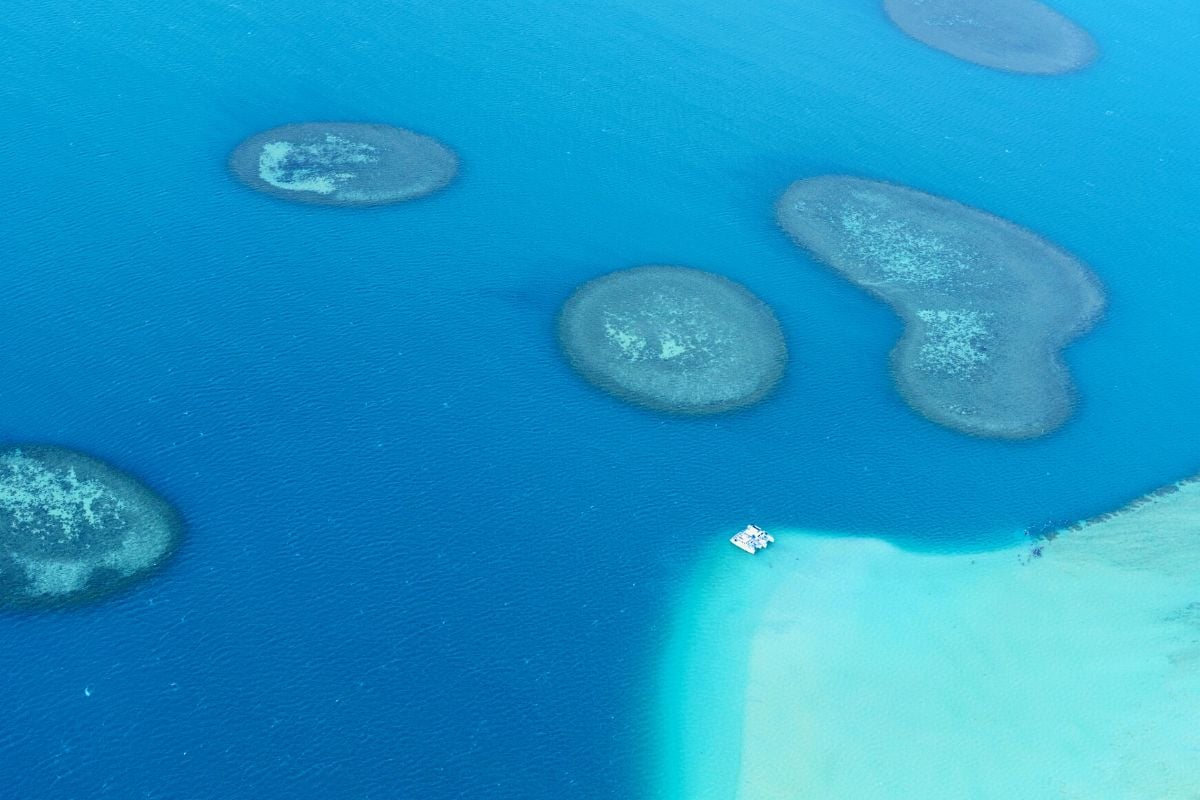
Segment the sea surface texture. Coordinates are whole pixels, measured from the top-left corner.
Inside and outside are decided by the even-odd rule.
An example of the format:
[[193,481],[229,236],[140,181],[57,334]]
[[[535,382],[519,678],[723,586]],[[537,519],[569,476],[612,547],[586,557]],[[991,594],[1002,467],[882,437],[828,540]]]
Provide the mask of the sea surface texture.
[[[1091,517],[1200,470],[1200,337],[1195,228],[1200,199],[1199,16],[1190,2],[1055,0],[1054,7],[1091,32],[1102,54],[1087,70],[1059,77],[1013,75],[973,65],[915,42],[890,23],[878,0],[550,2],[546,0],[170,0],[132,5],[111,0],[13,0],[0,21],[0,158],[4,159],[0,443],[47,442],[89,453],[135,476],[176,506],[187,523],[184,543],[169,567],[118,597],[76,610],[0,615],[0,796],[36,800],[318,800],[628,798],[678,799],[663,778],[660,673],[697,568],[719,553],[750,559],[725,542],[743,524],[870,535],[905,553],[994,553],[1016,545],[1024,528]],[[991,442],[942,429],[915,414],[895,393],[886,362],[901,325],[889,309],[804,255],[773,223],[772,203],[790,182],[816,174],[848,174],[910,186],[997,214],[1054,242],[1084,261],[1106,287],[1107,316],[1063,353],[1080,393],[1076,415],[1056,434],[1033,442]],[[570,370],[555,342],[555,312],[578,284],[637,264],[683,264],[729,277],[772,306],[788,339],[788,373],[762,404],[727,414],[692,419],[633,407],[594,388]],[[431,136],[457,152],[461,172],[443,191],[406,204],[356,209],[290,204],[245,188],[227,172],[229,152],[249,135],[278,125],[323,119],[384,123]],[[784,536],[755,565],[789,546]]]

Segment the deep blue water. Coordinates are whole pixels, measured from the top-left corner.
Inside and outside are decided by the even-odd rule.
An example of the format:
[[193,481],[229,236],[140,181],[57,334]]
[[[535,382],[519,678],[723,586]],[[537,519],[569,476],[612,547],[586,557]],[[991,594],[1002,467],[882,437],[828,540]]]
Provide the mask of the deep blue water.
[[[188,543],[167,572],[116,600],[72,613],[0,616],[0,798],[626,798],[644,795],[652,767],[654,668],[672,598],[693,564],[744,521],[884,534],[913,547],[989,547],[1032,522],[1089,516],[1200,468],[1196,243],[1200,15],[1188,3],[1055,2],[1094,33],[1105,54],[1090,71],[1049,80],[977,69],[917,44],[890,27],[874,0],[800,0],[791,3],[348,0],[123,3],[16,0],[0,23],[0,155],[4,163],[0,438],[77,446],[133,471],[177,503],[189,522]],[[890,312],[805,257],[772,225],[771,202],[791,179],[841,171],[911,184],[1015,219],[1086,259],[1108,288],[1107,318],[1068,352],[1082,394],[1078,416],[1057,435],[1029,444],[964,438],[919,419],[892,391],[885,357],[900,328]],[[579,281],[640,263],[678,263],[728,274],[773,304],[788,334],[793,362],[781,390],[756,409],[708,419],[676,419],[625,406],[583,384],[562,364],[553,339],[553,313]],[[237,141],[267,126],[313,119],[380,120],[434,135],[460,152],[464,171],[450,190],[410,205],[355,211],[284,204],[234,184],[223,163]]]

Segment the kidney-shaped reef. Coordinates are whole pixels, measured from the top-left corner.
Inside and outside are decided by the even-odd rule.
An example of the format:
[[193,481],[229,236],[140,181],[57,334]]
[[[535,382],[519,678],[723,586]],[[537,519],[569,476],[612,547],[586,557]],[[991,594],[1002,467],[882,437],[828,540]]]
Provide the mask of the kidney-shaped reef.
[[798,244],[856,284],[890,304],[906,322],[904,334],[892,353],[893,370],[900,392],[915,409],[937,423],[974,435],[1004,438],[1032,438],[1059,428],[1072,412],[1074,393],[1070,377],[1060,358],[1060,349],[1091,326],[1104,306],[1099,282],[1083,263],[1029,231],[991,214],[909,188],[847,176],[822,176],[796,182],[785,191],[776,208],[778,222]]
[[1058,74],[1079,70],[1093,62],[1098,54],[1098,48],[1089,33],[1071,20],[1036,0],[884,0],[884,9],[893,22],[909,36],[927,45],[964,60],[984,66],[1012,72],[1035,74]]
[[315,122],[280,126],[249,137],[236,148],[230,158],[230,168],[237,177],[252,188],[280,198],[315,204],[354,206],[394,203],[427,195],[447,185],[457,173],[457,159],[453,152],[432,138],[408,130],[380,124],[336,122]]
[[25,445],[0,448],[0,608],[28,608],[66,606],[99,599],[126,587],[159,568],[176,549],[182,537],[182,521],[168,503],[136,479],[90,456],[55,446]]
[[657,410],[687,414],[708,414],[746,406],[763,398],[782,377],[787,357],[785,338],[771,309],[743,286],[718,275],[694,269],[672,266],[644,266],[606,274],[579,287],[561,309],[558,328],[561,344],[572,366],[593,384],[625,400]]

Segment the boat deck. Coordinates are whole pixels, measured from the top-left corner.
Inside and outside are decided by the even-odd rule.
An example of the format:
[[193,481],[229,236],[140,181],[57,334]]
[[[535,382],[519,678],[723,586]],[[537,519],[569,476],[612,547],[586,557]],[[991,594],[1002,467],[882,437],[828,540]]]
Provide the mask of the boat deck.
[[730,542],[747,553],[754,554],[759,550],[766,548],[769,544],[775,541],[774,537],[758,526],[750,524],[730,538]]

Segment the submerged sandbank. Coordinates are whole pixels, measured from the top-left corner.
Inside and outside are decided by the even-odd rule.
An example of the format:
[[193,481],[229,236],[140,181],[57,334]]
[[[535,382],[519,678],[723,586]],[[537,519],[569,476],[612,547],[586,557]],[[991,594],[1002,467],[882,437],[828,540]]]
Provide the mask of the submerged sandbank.
[[453,152],[432,138],[405,129],[379,124],[337,122],[315,122],[279,126],[256,134],[243,141],[230,156],[229,164],[234,175],[251,188],[286,200],[326,205],[359,206],[400,202],[425,196],[447,185],[457,173],[458,161]]
[[1079,260],[1029,231],[986,212],[907,187],[854,177],[829,175],[794,182],[781,197],[776,207],[777,221],[795,242],[852,282],[891,305],[905,322],[905,332],[892,353],[893,373],[900,393],[911,406],[934,422],[972,435],[1018,439],[1045,435],[1063,424],[1073,410],[1074,390],[1059,350],[1090,327],[1103,308],[1103,294],[1093,273]]
[[1200,780],[1200,541],[1200,484],[1191,483],[1106,519],[1096,520],[1046,541],[1027,544],[985,554],[930,555],[903,551],[879,540],[790,532],[757,557],[719,547],[680,605],[674,643],[663,669],[663,800],[702,798],[846,798],[950,800],[981,798],[1146,800],[1191,797]]
[[1032,74],[1061,74],[1081,69],[1092,63],[1098,55],[1098,48],[1088,32],[1066,17],[1036,0],[884,0],[884,9],[891,20],[909,36],[929,46],[975,64],[1007,71]]

